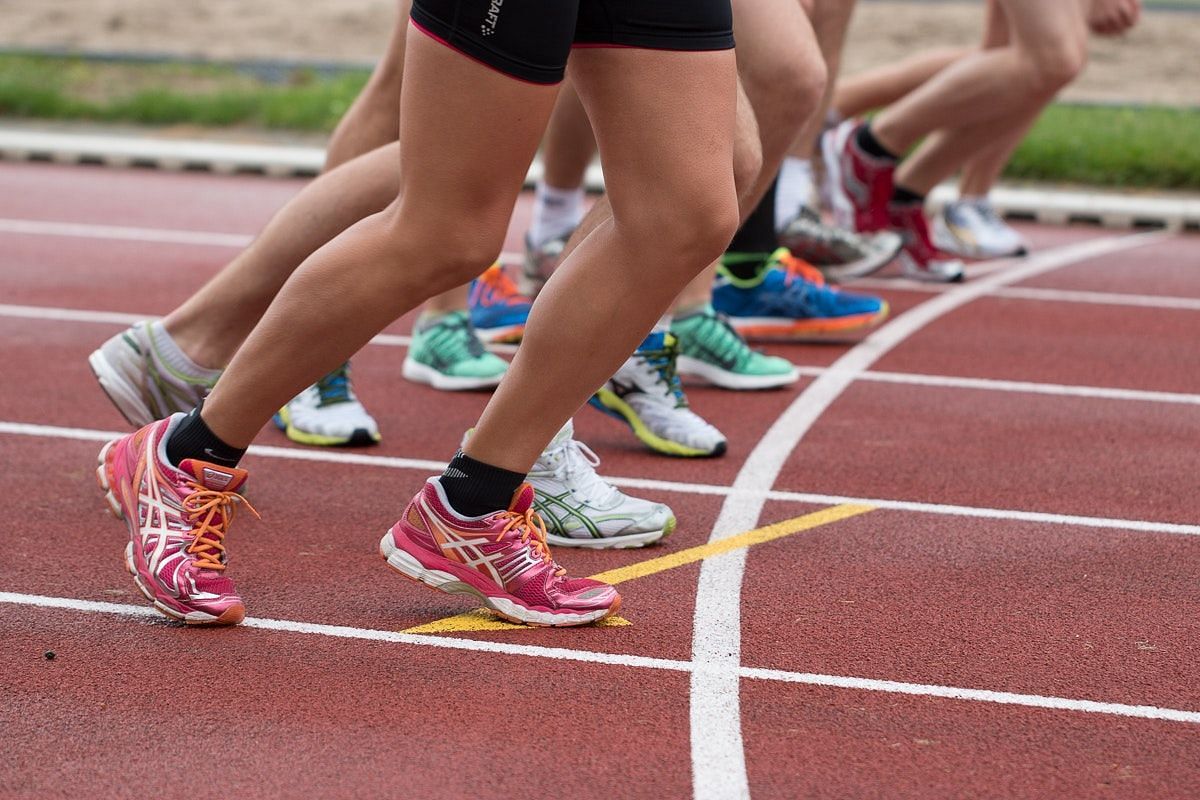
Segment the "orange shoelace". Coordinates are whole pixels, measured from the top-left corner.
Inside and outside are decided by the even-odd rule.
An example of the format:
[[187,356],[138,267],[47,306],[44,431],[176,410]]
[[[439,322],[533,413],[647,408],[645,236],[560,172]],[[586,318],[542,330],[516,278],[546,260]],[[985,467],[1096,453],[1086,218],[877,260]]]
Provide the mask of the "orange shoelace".
[[525,512],[521,513],[510,511],[503,512],[507,520],[504,527],[497,536],[495,541],[500,542],[509,531],[520,530],[522,544],[530,545],[532,540],[532,546],[535,552],[544,562],[555,567],[555,575],[565,575],[565,570],[557,565],[552,558],[547,541],[547,532],[544,521],[531,505]]
[[247,500],[235,492],[222,492],[210,490],[198,483],[188,482],[194,491],[183,499],[183,505],[194,526],[194,540],[185,551],[196,556],[197,565],[202,569],[222,571],[226,568],[221,556],[226,552],[223,543],[227,527],[233,520],[236,504],[241,503],[257,518],[261,518],[259,514]]
[[505,269],[500,264],[494,264],[481,275],[481,281],[492,289],[493,293],[506,299],[520,295],[518,288]]
[[823,274],[813,265],[786,250],[782,249],[776,252],[773,256],[789,275],[797,276],[818,286],[824,286],[826,281]]

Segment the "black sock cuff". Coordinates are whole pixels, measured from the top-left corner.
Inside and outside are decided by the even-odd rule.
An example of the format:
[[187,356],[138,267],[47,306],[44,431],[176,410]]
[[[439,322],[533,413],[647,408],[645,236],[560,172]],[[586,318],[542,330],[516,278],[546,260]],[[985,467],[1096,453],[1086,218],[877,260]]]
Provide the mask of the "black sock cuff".
[[175,428],[170,435],[166,444],[166,451],[168,462],[177,467],[185,458],[205,461],[228,467],[236,467],[246,451],[227,444],[211,431],[201,416],[202,404],[192,410]]
[[898,185],[893,187],[893,192],[891,202],[902,205],[923,205],[925,201],[925,195],[913,191]]
[[526,475],[491,465],[468,456],[460,450],[448,464],[440,481],[452,508],[461,515],[472,517],[480,516],[508,508],[516,491],[526,479]]
[[899,161],[898,155],[891,152],[881,144],[873,134],[869,123],[864,123],[858,130],[856,137],[856,142],[859,148],[873,158],[892,161]]

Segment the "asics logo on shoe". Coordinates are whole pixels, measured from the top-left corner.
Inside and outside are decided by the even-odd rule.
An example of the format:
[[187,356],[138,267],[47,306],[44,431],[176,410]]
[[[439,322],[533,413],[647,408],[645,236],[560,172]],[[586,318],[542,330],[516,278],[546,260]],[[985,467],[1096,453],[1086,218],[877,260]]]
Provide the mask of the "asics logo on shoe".
[[205,485],[209,488],[218,491],[224,490],[235,477],[233,474],[213,469],[209,467],[204,467],[202,472]]
[[465,538],[442,523],[434,512],[421,501],[420,511],[437,543],[447,557],[455,558],[468,567],[487,572],[494,582],[502,586],[542,563],[530,548],[522,548],[514,553],[502,548],[491,554],[484,553],[479,547],[493,540],[487,536]]

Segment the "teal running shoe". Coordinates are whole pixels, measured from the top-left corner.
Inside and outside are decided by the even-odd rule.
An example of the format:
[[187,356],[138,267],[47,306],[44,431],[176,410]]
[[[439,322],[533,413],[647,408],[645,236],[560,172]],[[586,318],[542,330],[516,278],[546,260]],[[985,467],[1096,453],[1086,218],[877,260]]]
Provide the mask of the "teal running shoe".
[[454,311],[424,322],[419,321],[413,332],[412,341],[402,369],[403,377],[414,382],[429,385],[436,389],[447,391],[456,391],[492,388],[498,385],[509,366],[504,359],[487,351],[472,325],[467,311]]
[[710,304],[695,312],[675,319],[670,327],[679,344],[677,369],[680,375],[702,379],[718,387],[733,390],[751,390],[777,388],[793,384],[800,378],[796,366],[784,358],[767,355],[751,349],[725,317],[716,312]]

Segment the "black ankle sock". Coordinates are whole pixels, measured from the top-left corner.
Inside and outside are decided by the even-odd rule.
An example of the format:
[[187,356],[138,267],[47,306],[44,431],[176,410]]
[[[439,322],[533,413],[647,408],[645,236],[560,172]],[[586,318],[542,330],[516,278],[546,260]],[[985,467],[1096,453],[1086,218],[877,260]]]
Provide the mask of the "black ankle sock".
[[767,252],[757,253],[746,253],[729,251],[722,257],[722,266],[735,278],[743,280],[752,280],[757,278],[762,272],[770,257],[771,253]]
[[738,253],[770,253],[780,246],[775,223],[775,200],[777,181],[773,181],[762,199],[736,233],[727,250]]
[[901,186],[894,186],[891,202],[896,204],[905,205],[915,205],[919,204],[923,205],[925,201],[925,195],[910,190]]
[[898,161],[898,156],[885,148],[876,138],[872,132],[869,123],[865,123],[858,130],[856,137],[856,142],[859,148],[869,155],[875,158],[893,161]]
[[229,467],[236,467],[246,451],[228,445],[213,433],[201,416],[201,406],[197,406],[171,433],[166,444],[167,459],[172,464],[177,466],[185,459],[192,459],[209,462]]
[[472,458],[458,451],[439,480],[454,511],[464,516],[473,517],[480,516],[508,508],[517,489],[526,479],[526,475],[490,465]]

